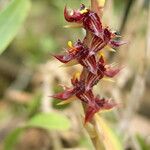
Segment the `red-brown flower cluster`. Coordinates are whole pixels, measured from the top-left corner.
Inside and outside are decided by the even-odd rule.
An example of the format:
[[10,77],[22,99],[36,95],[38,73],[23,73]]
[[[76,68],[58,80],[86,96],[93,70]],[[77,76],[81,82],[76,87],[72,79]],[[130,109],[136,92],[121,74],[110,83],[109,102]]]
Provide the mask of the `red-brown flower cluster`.
[[88,36],[87,34],[83,40],[84,41],[78,40],[73,45],[69,40],[68,45],[68,49],[67,49],[65,54],[61,55],[54,55],[54,57],[63,63],[68,63],[74,61],[75,61],[83,66],[83,70],[81,74],[82,75],[76,75],[71,79],[72,87],[66,87],[64,91],[60,93],[53,95],[52,97],[59,99],[63,101],[66,101],[72,97],[75,96],[84,103],[86,104],[86,107],[85,122],[90,121],[95,113],[101,110],[106,109],[110,109],[116,105],[116,104],[111,102],[107,99],[101,98],[98,96],[94,96],[93,91],[93,86],[95,86],[104,76],[112,78],[121,70],[119,68],[115,68],[110,65],[107,65],[105,61],[103,56],[100,51],[106,47],[110,46],[108,47],[114,48],[118,47],[124,43],[119,40],[118,41],[118,36],[107,27],[103,27],[101,20],[97,14],[89,9],[88,9],[82,4],[79,10],[72,10],[70,13],[65,6],[64,13],[64,14],[66,21],[81,24],[88,34],[90,34],[90,41]]

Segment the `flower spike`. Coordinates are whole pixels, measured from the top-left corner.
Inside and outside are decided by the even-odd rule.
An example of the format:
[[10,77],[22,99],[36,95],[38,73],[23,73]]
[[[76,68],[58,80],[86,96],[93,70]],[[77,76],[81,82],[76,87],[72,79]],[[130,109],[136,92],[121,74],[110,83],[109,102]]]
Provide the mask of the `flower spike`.
[[109,110],[116,106],[116,104],[104,98],[99,98],[99,96],[95,96],[93,92],[93,88],[98,82],[102,80],[106,80],[113,81],[112,78],[119,73],[121,69],[117,67],[113,64],[108,65],[106,61],[105,57],[103,53],[106,49],[115,52],[114,48],[117,48],[122,45],[126,43],[120,40],[120,35],[115,32],[110,30],[109,27],[103,26],[101,19],[101,15],[96,14],[98,9],[102,9],[105,3],[105,0],[99,0],[92,4],[98,6],[96,11],[91,10],[86,8],[84,4],[81,4],[79,9],[69,11],[66,6],[64,9],[64,16],[67,22],[73,23],[73,25],[83,27],[86,31],[86,35],[83,40],[78,40],[74,43],[68,40],[68,48],[66,48],[64,54],[57,55],[53,55],[56,59],[65,64],[69,66],[76,64],[80,64],[83,68],[82,73],[77,73],[71,78],[71,82],[72,86],[70,87],[63,86],[65,90],[50,97],[56,98],[62,100],[58,105],[66,104],[72,102],[74,98],[81,101],[85,106],[85,123],[91,121],[95,113],[105,110]]

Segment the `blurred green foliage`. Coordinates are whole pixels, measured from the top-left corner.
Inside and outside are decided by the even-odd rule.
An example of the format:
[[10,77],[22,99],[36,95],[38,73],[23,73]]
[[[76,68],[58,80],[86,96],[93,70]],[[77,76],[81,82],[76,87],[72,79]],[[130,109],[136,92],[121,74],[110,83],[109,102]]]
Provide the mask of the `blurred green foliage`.
[[141,150],[150,150],[150,143],[149,145],[148,140],[147,142],[145,137],[144,139],[141,135],[137,134],[136,137],[136,139],[139,145],[140,149]]
[[6,138],[4,142],[4,150],[15,150],[15,144],[16,144],[18,140],[21,135],[21,133],[25,130],[22,128],[17,128],[10,133],[9,134]]
[[69,130],[71,126],[70,122],[67,117],[58,113],[52,112],[54,113],[39,113],[30,118],[22,127],[18,127],[8,134],[4,141],[4,150],[13,150],[15,149],[15,145],[17,142],[22,133],[26,131],[27,128],[40,128],[44,130],[52,131],[53,130],[60,131],[64,131]]
[[36,127],[46,129],[51,131],[52,130],[58,130],[63,131],[67,130],[71,127],[70,122],[65,116],[55,112],[51,113],[41,113],[37,114],[31,118],[30,119],[25,126],[28,127]]
[[25,0],[13,0],[5,9],[0,12],[0,42],[1,40],[0,49],[0,55],[3,52],[13,39],[17,33],[23,23],[25,19],[28,14],[30,6],[30,2],[29,0],[23,1]]
[[[2,53],[1,57],[9,64],[13,64],[12,70],[7,73],[7,71],[10,68],[4,66],[6,72],[2,72],[0,78],[0,96],[2,97],[7,89],[17,78],[19,70],[26,67],[34,72],[41,64],[45,63],[51,59],[51,53],[58,53],[62,52],[67,45],[67,41],[70,40],[75,41],[79,38],[83,38],[84,31],[80,29],[66,29],[62,27],[68,23],[64,20],[63,11],[65,5],[71,8],[79,8],[80,3],[83,3],[87,6],[89,6],[89,1],[81,0],[31,0],[32,6],[29,12],[30,0],[12,0],[0,13],[0,53]],[[7,136],[4,142],[5,144],[5,150],[12,150],[15,145],[19,139],[20,135],[28,128],[35,127],[41,128],[48,131],[55,130],[69,130],[71,125],[69,120],[65,116],[58,113],[51,113],[47,114],[41,113],[42,93],[35,89],[38,88],[31,83],[23,90],[32,94],[32,98],[28,101],[24,103],[22,103],[11,101],[13,102],[8,101],[8,106],[4,110],[0,108],[0,122],[2,123],[10,117],[20,117],[24,119],[23,127],[19,127],[10,132]],[[110,16],[110,22],[112,29],[115,29],[119,30],[124,16],[127,5],[130,0],[125,1],[121,0],[113,0],[113,10],[105,10],[109,12],[106,17],[106,22]],[[112,128],[114,130],[105,130],[105,132],[109,132],[112,142],[116,143],[121,150],[120,142],[122,144],[120,136],[116,135],[117,131],[116,129]],[[91,150],[92,148],[88,138],[82,135],[78,140],[78,146],[89,148]],[[137,141],[140,146],[141,150],[149,150],[150,147],[141,136],[137,136]],[[118,121],[116,116],[114,112],[110,112],[103,115],[115,125]],[[68,108],[69,104],[62,106],[56,106],[60,101],[54,99],[52,103],[55,111],[64,110],[64,108]],[[143,25],[141,27],[141,35],[144,36],[147,31],[145,27],[144,17],[142,17],[145,12],[141,12],[141,16],[139,16]],[[55,84],[52,89],[54,93],[61,91]],[[148,0],[145,0],[145,5],[148,5]]]

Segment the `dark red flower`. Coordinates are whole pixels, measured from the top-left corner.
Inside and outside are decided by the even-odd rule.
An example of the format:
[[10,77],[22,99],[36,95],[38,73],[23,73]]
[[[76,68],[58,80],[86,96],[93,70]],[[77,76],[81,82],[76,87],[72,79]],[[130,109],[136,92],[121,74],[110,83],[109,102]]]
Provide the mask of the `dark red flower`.
[[73,87],[65,89],[64,91],[59,93],[55,94],[52,96],[50,97],[56,98],[62,100],[66,100],[70,98],[75,95],[75,96],[78,95],[78,96],[85,92],[85,86],[84,81],[79,79],[78,75],[76,74],[71,80],[71,82],[73,86]]
[[94,96],[92,101],[93,103],[91,105],[87,105],[87,107],[85,115],[85,123],[91,121],[92,117],[93,119],[94,114],[98,112],[99,111],[103,110],[107,110],[112,109],[115,105],[116,107],[116,104],[112,102],[110,102],[110,101],[103,98],[102,99],[97,97],[94,98]]
[[81,57],[81,53],[82,53],[82,57],[86,57],[86,56],[88,52],[87,48],[86,48],[80,40],[78,40],[73,46],[71,41],[68,42],[69,49],[66,50],[66,54],[62,55],[54,55],[55,59],[56,58],[63,63],[67,63],[72,60],[74,59],[78,59],[76,58]]
[[61,55],[52,55],[56,58],[63,63],[68,63],[70,61],[75,60],[83,66],[87,68],[87,69],[93,73],[96,73],[96,60],[95,55],[93,55],[89,57],[89,51],[88,47],[83,44],[79,39],[73,46],[70,42],[69,44],[70,46],[66,53],[67,54]]
[[93,90],[85,91],[85,85],[83,80],[79,80],[79,79],[75,77],[76,78],[72,78],[71,83],[72,81],[73,88],[68,88],[63,92],[62,92],[54,95],[51,97],[59,99],[64,101],[72,97],[72,96],[76,96],[78,98],[84,103],[85,103],[87,107],[86,110],[85,119],[85,123],[91,120],[94,114],[99,111],[104,109],[108,110],[115,106],[115,104],[114,103],[110,103],[109,101],[104,99],[104,98],[101,99],[97,97],[94,97],[94,95],[92,91]]
[[66,7],[65,6],[64,13],[64,14],[66,21],[71,22],[82,23],[84,28],[87,30],[88,30],[95,34],[96,36],[101,37],[102,29],[102,25],[100,19],[96,13],[91,11],[91,10],[88,9],[82,4],[79,10],[72,10],[70,14]]
[[91,104],[91,101],[94,96],[91,90],[90,90],[86,92],[85,89],[85,81],[81,79],[80,79],[75,75],[71,80],[71,82],[73,86],[74,87],[68,88],[62,92],[55,94],[52,96],[51,97],[59,99],[63,101],[64,101],[74,96],[75,96],[81,100],[82,101],[86,103]]

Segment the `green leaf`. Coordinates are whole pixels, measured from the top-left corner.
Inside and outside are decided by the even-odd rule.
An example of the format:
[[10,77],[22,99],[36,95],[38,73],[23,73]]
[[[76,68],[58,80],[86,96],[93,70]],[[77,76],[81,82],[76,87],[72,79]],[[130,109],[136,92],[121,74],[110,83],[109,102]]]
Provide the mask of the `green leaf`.
[[56,113],[42,113],[38,114],[33,117],[28,121],[26,126],[29,127],[35,127],[42,128],[48,130],[67,130],[69,129],[71,125],[70,126],[70,122],[64,115]]
[[38,114],[33,117],[27,122],[25,126],[22,126],[22,128],[17,128],[10,133],[6,138],[4,142],[4,150],[14,150],[14,147],[17,142],[19,138],[22,133],[23,132],[24,132],[26,128],[31,127],[41,128],[43,129],[50,130],[54,130],[63,131],[68,130],[71,126],[70,122],[64,115],[56,113],[52,112],[54,113],[42,113]]
[[30,5],[30,0],[12,0],[7,7],[0,12],[0,54],[4,51],[16,35],[18,31],[23,23],[29,11]]
[[137,134],[136,137],[136,139],[139,145],[141,150],[150,150],[150,146],[146,141],[141,135]]
[[111,129],[106,121],[107,120],[105,120],[97,114],[95,116],[96,130],[100,141],[102,141],[104,145],[106,150],[122,150],[124,149],[120,140],[116,133]]
[[25,128],[17,128],[10,133],[9,134],[6,138],[4,142],[4,150],[14,150],[14,147],[17,142],[17,141],[19,138],[24,129]]

